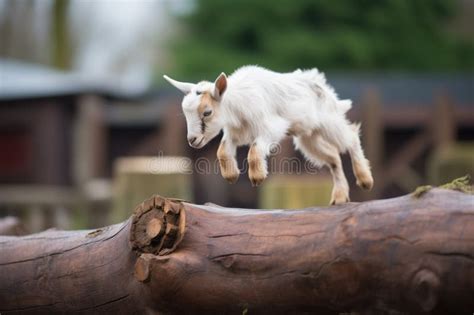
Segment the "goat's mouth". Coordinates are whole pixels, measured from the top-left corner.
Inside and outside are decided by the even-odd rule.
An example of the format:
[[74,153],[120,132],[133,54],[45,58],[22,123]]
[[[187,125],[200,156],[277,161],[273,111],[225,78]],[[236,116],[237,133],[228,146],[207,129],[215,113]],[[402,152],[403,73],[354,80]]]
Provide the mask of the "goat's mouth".
[[202,148],[207,142],[205,141],[205,137],[203,136],[196,144],[196,142],[192,144],[189,145],[192,147],[198,149]]

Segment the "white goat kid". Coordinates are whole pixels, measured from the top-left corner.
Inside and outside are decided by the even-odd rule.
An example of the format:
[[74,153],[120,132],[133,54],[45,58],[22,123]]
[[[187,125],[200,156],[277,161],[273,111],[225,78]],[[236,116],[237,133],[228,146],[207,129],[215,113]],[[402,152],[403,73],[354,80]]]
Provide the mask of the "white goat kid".
[[374,184],[368,161],[365,157],[359,139],[359,125],[349,123],[344,114],[351,108],[351,100],[339,100],[333,88],[327,84],[325,76],[316,69],[286,73],[278,73],[256,66],[243,66],[227,78],[224,73],[220,74],[214,83],[203,81],[196,84],[180,82],[164,76],[167,81],[186,94],[181,104],[186,118],[189,144],[195,148],[201,148],[223,130],[223,136],[217,153],[223,177],[232,183],[238,179],[240,172],[235,158],[237,146],[251,145],[248,153],[249,177],[253,185],[259,185],[267,176],[266,158],[273,144],[279,143],[287,134],[293,136],[295,145],[311,162],[320,167],[327,165],[330,169],[334,182],[331,204],[341,204],[349,201],[349,188],[341,163],[340,154],[348,151],[351,157],[353,170],[359,186],[370,190]]

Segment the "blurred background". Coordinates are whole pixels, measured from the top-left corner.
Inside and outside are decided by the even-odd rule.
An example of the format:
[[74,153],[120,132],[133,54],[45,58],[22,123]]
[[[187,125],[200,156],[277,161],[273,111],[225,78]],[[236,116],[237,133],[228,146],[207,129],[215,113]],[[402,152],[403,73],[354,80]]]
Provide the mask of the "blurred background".
[[[348,115],[351,120],[362,122],[362,143],[374,171],[375,189],[368,193],[357,188],[347,156],[343,156],[345,171],[351,186],[351,200],[357,201],[398,196],[425,184],[437,185],[474,171],[474,0],[382,0],[299,1],[283,0],[95,0],[0,0],[0,217],[11,215],[20,217],[30,231],[39,231],[52,226],[62,228],[89,228],[120,222],[130,215],[135,205],[154,193],[201,203],[209,202],[232,207],[295,208],[328,204],[332,185],[330,175],[323,169],[317,175],[304,173],[298,163],[303,157],[293,149],[291,139],[285,139],[272,162],[286,165],[277,174],[273,174],[258,188],[252,188],[245,171],[236,184],[230,185],[214,170],[219,136],[201,151],[187,146],[185,120],[180,107],[182,95],[161,78],[165,73],[181,81],[212,80],[222,71],[228,74],[244,64],[256,64],[278,71],[317,67],[325,73],[341,98],[351,98],[355,104]],[[247,148],[238,150],[239,166],[244,167]],[[202,157],[213,163],[201,166]]]

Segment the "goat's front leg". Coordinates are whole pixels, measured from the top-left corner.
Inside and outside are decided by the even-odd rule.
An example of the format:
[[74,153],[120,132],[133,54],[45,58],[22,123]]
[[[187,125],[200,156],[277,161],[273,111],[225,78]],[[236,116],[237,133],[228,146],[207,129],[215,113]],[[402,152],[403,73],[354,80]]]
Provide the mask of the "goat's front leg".
[[248,154],[249,173],[249,178],[253,186],[257,186],[261,184],[266,178],[268,173],[267,168],[266,157],[268,148],[263,142],[255,141],[250,147]]
[[236,146],[231,141],[223,139],[220,144],[217,153],[218,158],[222,176],[230,183],[235,183],[237,180],[240,174],[235,156],[236,154]]

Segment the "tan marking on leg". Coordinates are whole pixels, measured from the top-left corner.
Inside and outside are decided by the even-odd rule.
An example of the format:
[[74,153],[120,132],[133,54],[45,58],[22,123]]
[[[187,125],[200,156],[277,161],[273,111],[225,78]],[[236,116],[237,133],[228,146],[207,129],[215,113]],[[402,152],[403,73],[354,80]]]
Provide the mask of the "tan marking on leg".
[[352,124],[351,126],[354,133],[354,140],[352,145],[349,151],[351,159],[352,164],[353,172],[356,178],[356,184],[360,187],[368,190],[372,189],[374,182],[371,171],[369,161],[365,158],[363,150],[360,141],[359,134],[360,124]]
[[240,173],[236,164],[235,158],[229,155],[225,149],[225,141],[221,141],[217,153],[218,158],[222,176],[230,183],[235,183],[239,177]]
[[365,159],[365,161],[355,160],[354,159],[352,165],[354,174],[357,180],[356,179],[356,184],[360,187],[367,190],[371,190],[373,186],[374,182],[370,168],[369,163],[369,161]]
[[265,163],[264,158],[256,145],[257,144],[252,144],[250,148],[248,153],[249,173],[249,178],[253,186],[257,186],[261,184],[265,180],[267,173],[265,167]]

